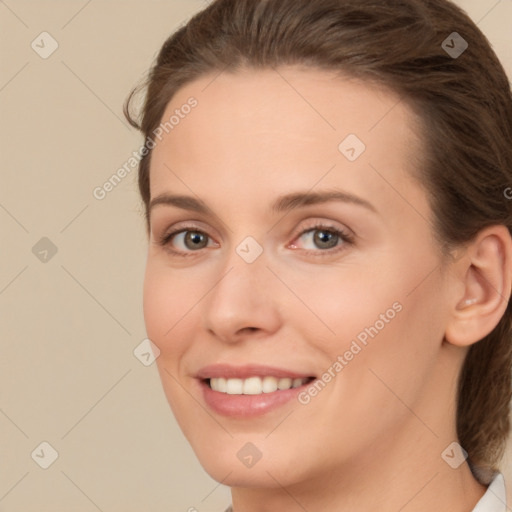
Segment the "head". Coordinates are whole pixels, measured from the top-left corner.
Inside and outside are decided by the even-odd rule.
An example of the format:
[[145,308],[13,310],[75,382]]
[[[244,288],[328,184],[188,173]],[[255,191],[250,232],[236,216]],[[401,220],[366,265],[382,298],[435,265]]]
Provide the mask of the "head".
[[[144,134],[146,144],[139,168],[139,187],[146,214],[149,248],[144,293],[144,311],[148,335],[161,352],[157,362],[167,398],[184,432],[206,470],[219,481],[237,467],[225,483],[236,485],[274,485],[270,472],[284,485],[308,479],[312,474],[355,463],[372,450],[382,450],[417,420],[410,410],[421,410],[433,431],[442,431],[441,417],[453,424],[453,436],[467,452],[473,466],[496,471],[508,436],[511,376],[510,307],[512,202],[507,198],[512,181],[512,100],[508,78],[484,36],[462,10],[446,0],[371,1],[367,0],[216,0],[166,40],[148,77],[141,119],[130,113],[131,95],[126,104],[126,116]],[[220,415],[201,404],[202,369],[216,363],[267,365],[317,379],[316,391],[306,385],[294,404],[249,419]],[[249,469],[240,464],[244,449],[262,454],[261,463]],[[450,55],[443,40],[460,49],[455,29],[469,45],[461,55]],[[335,192],[338,198],[320,201],[320,195]],[[301,465],[293,463],[299,444]]]

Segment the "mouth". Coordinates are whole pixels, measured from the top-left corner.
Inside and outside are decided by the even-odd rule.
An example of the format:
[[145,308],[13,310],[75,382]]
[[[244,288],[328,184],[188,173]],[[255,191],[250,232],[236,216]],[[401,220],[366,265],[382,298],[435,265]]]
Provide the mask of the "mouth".
[[258,395],[298,388],[308,384],[316,378],[314,377],[297,378],[268,376],[253,376],[245,379],[237,378],[219,377],[204,379],[204,383],[209,386],[211,390],[230,395]]
[[264,415],[295,401],[302,390],[315,380],[315,376],[288,370],[268,367],[260,365],[233,366],[224,364],[217,364],[203,368],[196,376],[196,381],[199,385],[198,393],[207,407],[218,414],[235,418],[244,419]]

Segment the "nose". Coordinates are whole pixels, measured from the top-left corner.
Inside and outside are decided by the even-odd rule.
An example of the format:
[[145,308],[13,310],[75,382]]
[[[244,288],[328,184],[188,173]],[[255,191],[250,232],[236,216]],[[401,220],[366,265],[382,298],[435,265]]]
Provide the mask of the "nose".
[[255,261],[248,264],[233,251],[233,254],[225,264],[223,275],[214,285],[203,304],[202,320],[204,329],[217,338],[226,343],[235,343],[249,336],[254,337],[271,335],[279,329],[281,320],[278,306],[279,302],[277,285],[278,281],[266,265],[264,253]]

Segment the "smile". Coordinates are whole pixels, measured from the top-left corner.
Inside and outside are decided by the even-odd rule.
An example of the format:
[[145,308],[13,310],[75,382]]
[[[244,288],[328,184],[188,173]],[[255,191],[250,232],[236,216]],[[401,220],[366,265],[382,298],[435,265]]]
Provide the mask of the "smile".
[[255,376],[244,379],[238,378],[228,378],[220,377],[207,379],[208,384],[212,390],[231,395],[259,395],[265,393],[269,393],[297,388],[310,382],[314,378],[282,378],[271,376]]
[[241,419],[246,419],[265,415],[286,406],[286,404],[296,404],[297,395],[316,378],[310,373],[298,369],[270,367],[266,365],[256,364],[237,365],[217,363],[203,367],[195,373],[196,391],[199,400],[211,411],[223,416]]

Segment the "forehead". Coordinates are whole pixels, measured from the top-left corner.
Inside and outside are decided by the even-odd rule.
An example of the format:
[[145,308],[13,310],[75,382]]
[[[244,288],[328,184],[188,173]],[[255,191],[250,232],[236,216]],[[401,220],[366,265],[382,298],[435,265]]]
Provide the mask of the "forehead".
[[[174,116],[172,125],[163,130],[152,155],[151,176],[151,197],[172,187],[185,191],[182,177],[199,192],[206,194],[220,183],[237,193],[250,192],[256,187],[270,192],[279,180],[289,187],[312,185],[335,165],[337,171],[326,176],[327,185],[343,183],[358,189],[383,186],[376,178],[376,169],[394,179],[406,176],[417,162],[421,145],[416,135],[418,123],[412,111],[396,94],[384,88],[322,70],[287,67],[273,70],[247,70],[234,73],[218,73],[202,77],[180,89],[168,105],[161,121],[168,122]],[[193,108],[185,107],[192,97],[196,103]]]

